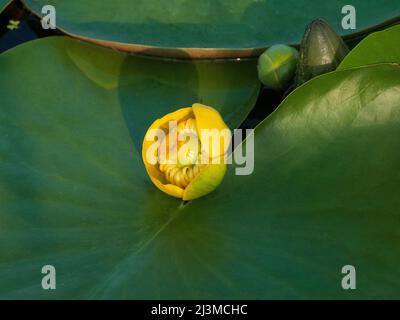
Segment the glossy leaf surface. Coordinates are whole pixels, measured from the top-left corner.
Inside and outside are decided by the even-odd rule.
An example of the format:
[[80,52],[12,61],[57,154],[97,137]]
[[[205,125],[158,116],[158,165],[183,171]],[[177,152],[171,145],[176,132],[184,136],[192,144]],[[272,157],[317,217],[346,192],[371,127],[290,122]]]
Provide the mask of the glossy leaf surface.
[[358,44],[342,62],[338,69],[345,69],[367,65],[382,63],[395,63],[400,64],[400,25],[398,25],[379,32],[376,32],[370,35]]
[[[400,186],[400,69],[393,65],[381,65],[335,72],[313,79],[289,95],[279,108],[255,130],[255,171],[249,176],[237,176],[232,165],[221,187],[208,196],[185,204],[158,191],[149,180],[141,161],[139,145],[145,130],[152,120],[177,105],[187,103],[200,95],[205,100],[219,101],[223,115],[229,116],[228,101],[239,106],[251,97],[254,87],[242,84],[245,65],[237,65],[242,77],[229,76],[237,87],[216,81],[211,85],[203,79],[197,65],[184,65],[124,56],[60,37],[34,41],[11,50],[0,56],[0,229],[0,298],[162,298],[169,299],[212,298],[397,298],[400,292],[399,256],[400,220],[398,191]],[[48,292],[41,288],[41,268],[49,263],[57,269],[57,290]],[[349,263],[357,269],[357,291],[343,291],[341,268]],[[186,68],[192,71],[199,76],[191,79]],[[234,72],[236,67],[231,65],[226,72]]]

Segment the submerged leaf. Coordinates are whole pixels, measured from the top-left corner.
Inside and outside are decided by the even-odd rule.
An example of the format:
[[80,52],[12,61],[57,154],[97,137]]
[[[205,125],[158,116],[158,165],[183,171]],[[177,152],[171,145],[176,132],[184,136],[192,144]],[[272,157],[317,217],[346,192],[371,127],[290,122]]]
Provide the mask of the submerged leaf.
[[317,0],[289,0],[283,1],[261,0],[143,0],[139,1],[125,0],[104,1],[94,0],[24,0],[28,7],[40,17],[43,5],[52,5],[56,8],[57,18],[57,27],[66,32],[100,44],[130,51],[140,52],[146,54],[186,58],[191,57],[201,58],[210,57],[228,57],[232,58],[259,55],[267,48],[277,43],[296,44],[300,42],[304,28],[311,20],[317,17],[327,20],[340,35],[350,35],[379,24],[400,14],[399,0],[391,0],[368,2],[364,0],[352,0],[351,4],[356,8],[357,30],[343,30],[341,23],[344,16],[341,11],[344,6],[348,5],[348,1],[342,0],[321,1]]

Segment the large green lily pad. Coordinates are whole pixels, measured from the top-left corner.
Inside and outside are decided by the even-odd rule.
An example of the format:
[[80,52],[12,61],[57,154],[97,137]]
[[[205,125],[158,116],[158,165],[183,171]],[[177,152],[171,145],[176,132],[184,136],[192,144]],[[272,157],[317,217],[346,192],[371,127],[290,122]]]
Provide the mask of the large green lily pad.
[[368,65],[383,63],[396,63],[400,64],[400,24],[382,31],[373,33],[367,37],[362,41],[347,55],[338,68],[339,70]]
[[[349,35],[374,26],[400,14],[399,0],[387,0],[370,3],[363,0],[355,0],[350,3],[356,8],[357,30],[344,30],[340,24],[344,16],[341,12],[343,6],[347,5],[349,1],[339,0],[322,2],[318,0],[289,0],[285,1],[267,0],[173,0],[169,1],[159,0],[141,0],[137,1],[125,0],[106,1],[90,0],[81,1],[77,0],[25,0],[26,4],[40,16],[43,5],[54,5],[57,11],[57,26],[68,33],[91,40],[97,40],[106,45],[132,51],[140,51],[149,54],[184,57],[186,55],[193,57],[225,57],[246,56],[259,54],[261,50],[252,50],[270,46],[277,43],[295,44],[300,42],[305,27],[313,18],[325,18],[342,35]],[[184,50],[173,50],[177,48]]]
[[[0,90],[2,98],[0,109],[0,253],[0,298],[168,298],[397,298],[400,292],[399,256],[400,156],[398,137],[400,133],[400,69],[392,65],[381,65],[335,72],[313,79],[292,93],[255,131],[255,172],[248,176],[236,176],[232,165],[221,187],[208,196],[185,204],[158,191],[147,177],[135,139],[140,140],[153,115],[162,116],[166,109],[153,101],[165,98],[165,105],[183,103],[197,94],[198,83],[188,81],[183,70],[170,62],[176,72],[158,74],[159,68],[146,72],[150,67],[141,58],[125,57],[122,63],[108,55],[106,68],[100,56],[114,54],[64,38],[49,38],[22,45],[0,56]],[[57,289],[51,292],[41,289],[41,267],[49,263],[57,268]],[[355,265],[357,272],[357,291],[344,291],[341,287],[341,267],[348,264]],[[249,90],[239,84],[237,89],[204,90],[203,97],[227,101]]]

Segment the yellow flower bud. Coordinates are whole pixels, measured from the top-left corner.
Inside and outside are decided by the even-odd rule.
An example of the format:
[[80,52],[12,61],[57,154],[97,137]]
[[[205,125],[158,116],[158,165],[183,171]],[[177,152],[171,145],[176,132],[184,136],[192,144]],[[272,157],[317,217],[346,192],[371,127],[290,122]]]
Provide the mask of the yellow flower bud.
[[152,124],[145,135],[142,150],[143,162],[151,180],[160,190],[174,197],[190,200],[206,195],[218,187],[222,181],[226,171],[225,157],[231,142],[231,133],[218,111],[211,107],[196,103],[191,107],[183,108],[166,115]]

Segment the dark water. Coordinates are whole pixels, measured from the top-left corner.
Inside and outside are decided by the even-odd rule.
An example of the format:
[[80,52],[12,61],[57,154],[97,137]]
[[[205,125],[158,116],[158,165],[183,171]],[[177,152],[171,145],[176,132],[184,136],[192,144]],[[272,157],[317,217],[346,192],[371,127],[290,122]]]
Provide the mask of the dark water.
[[[34,39],[61,34],[58,30],[44,30],[41,26],[39,18],[28,11],[19,0],[14,0],[0,15],[0,53],[1,53],[20,44]],[[16,20],[20,22],[17,29],[11,30],[7,28],[10,20]]]
[[[41,26],[39,18],[28,11],[19,0],[14,0],[0,15],[0,54],[5,51],[14,47],[20,44],[34,39],[57,35],[63,35],[59,30],[44,30]],[[275,110],[277,106],[281,103],[288,91],[275,91],[262,88],[255,106],[241,126],[244,129],[249,129],[253,128]],[[10,20],[16,20],[20,21],[18,28],[10,31],[7,27]],[[365,34],[348,43],[349,47],[353,47],[367,35]]]

